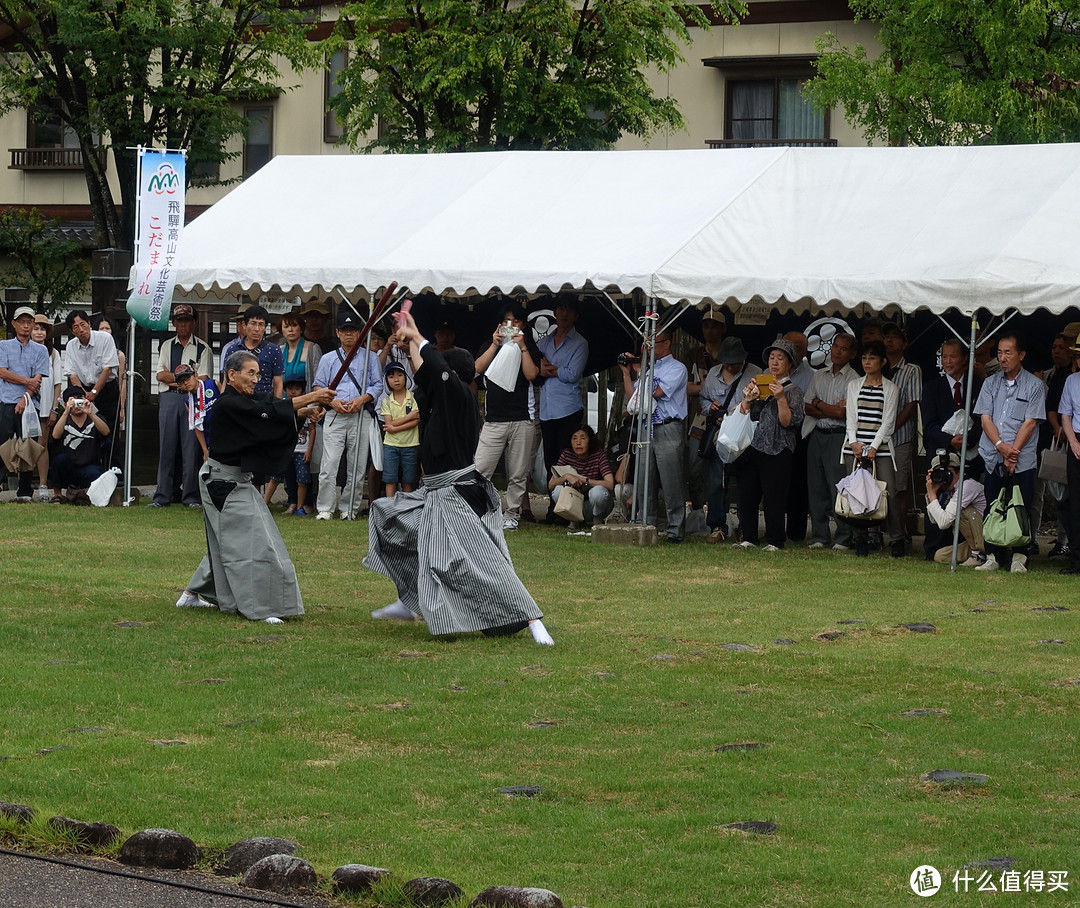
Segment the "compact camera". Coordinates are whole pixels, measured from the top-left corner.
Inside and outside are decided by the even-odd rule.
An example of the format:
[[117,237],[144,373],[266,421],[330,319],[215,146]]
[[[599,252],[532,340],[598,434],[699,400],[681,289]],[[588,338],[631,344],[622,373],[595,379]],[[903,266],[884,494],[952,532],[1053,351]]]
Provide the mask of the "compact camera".
[[947,485],[952,481],[952,474],[949,464],[949,456],[945,449],[937,449],[931,463],[931,471],[930,476],[932,484]]
[[511,338],[521,333],[522,332],[509,321],[501,324],[498,330],[501,337],[506,338]]
[[78,409],[84,409],[88,402],[85,398],[74,398],[73,401],[73,408]]

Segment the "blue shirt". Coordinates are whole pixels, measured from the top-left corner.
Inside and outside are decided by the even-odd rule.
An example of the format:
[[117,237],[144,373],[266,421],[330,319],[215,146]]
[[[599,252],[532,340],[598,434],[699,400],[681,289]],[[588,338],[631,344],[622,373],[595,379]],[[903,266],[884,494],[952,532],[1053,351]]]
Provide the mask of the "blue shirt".
[[1057,410],[1060,416],[1069,415],[1073,422],[1074,433],[1080,431],[1080,372],[1069,375],[1065,382],[1058,405]]
[[[50,360],[47,348],[43,345],[30,340],[23,344],[16,338],[0,341],[0,368],[5,368],[16,374],[25,378],[32,378],[39,375],[44,378],[50,375]],[[0,404],[16,404],[27,392],[27,388],[21,384],[0,380]],[[40,399],[40,393],[32,396],[36,406]],[[50,404],[52,392],[50,388]]]
[[[1028,419],[1041,420],[1045,418],[1045,387],[1040,379],[1021,368],[1016,378],[1011,384],[1006,381],[1004,373],[998,372],[988,377],[984,383],[973,411],[974,414],[990,416],[1002,442],[1012,445],[1022,425]],[[1034,431],[1019,453],[1016,473],[1036,469],[1038,432]],[[984,432],[979,444],[979,452],[989,473],[1003,462],[1003,456]]]
[[577,332],[576,328],[572,328],[556,348],[554,332],[541,339],[538,343],[539,349],[548,362],[558,368],[557,376],[547,378],[541,387],[540,404],[540,420],[561,419],[583,410],[581,391],[585,365],[589,354],[588,342]]
[[[370,395],[373,401],[378,399],[383,389],[382,373],[377,352],[360,349],[349,366],[349,371],[344,374],[336,389],[336,400],[347,402],[360,397],[365,393]],[[320,359],[313,383],[316,388],[328,387],[339,370],[347,355],[339,348],[326,354]],[[364,354],[368,354],[367,377],[364,377]],[[366,387],[358,387],[352,376],[362,384],[366,382]]]
[[686,388],[688,372],[685,366],[670,354],[654,362],[654,390],[658,388],[663,392],[662,396],[656,399],[652,422],[658,423],[676,419],[686,419],[688,404]]
[[264,339],[258,347],[254,349],[246,347],[242,338],[237,337],[227,343],[223,349],[220,359],[222,371],[222,378],[223,384],[225,379],[224,371],[226,361],[231,354],[237,352],[246,352],[255,356],[259,362],[260,377],[255,386],[255,391],[273,395],[273,379],[277,376],[282,376],[284,372],[284,362],[281,350],[275,343],[271,343]]

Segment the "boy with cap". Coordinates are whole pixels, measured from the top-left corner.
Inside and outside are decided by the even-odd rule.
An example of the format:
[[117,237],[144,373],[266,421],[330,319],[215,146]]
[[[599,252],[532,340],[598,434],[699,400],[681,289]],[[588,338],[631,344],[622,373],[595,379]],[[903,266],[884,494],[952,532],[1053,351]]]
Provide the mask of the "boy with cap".
[[200,379],[190,365],[185,364],[178,367],[174,373],[175,386],[182,394],[186,395],[185,408],[187,415],[187,430],[192,433],[201,450],[201,462],[205,462],[208,456],[208,429],[206,417],[219,395],[216,383],[210,378]]
[[392,360],[385,366],[384,377],[386,392],[382,400],[380,411],[385,431],[383,442],[383,467],[382,471],[386,497],[393,497],[396,493],[399,482],[404,492],[412,492],[419,483],[419,409],[411,391],[407,386],[407,376],[404,366],[399,362]]

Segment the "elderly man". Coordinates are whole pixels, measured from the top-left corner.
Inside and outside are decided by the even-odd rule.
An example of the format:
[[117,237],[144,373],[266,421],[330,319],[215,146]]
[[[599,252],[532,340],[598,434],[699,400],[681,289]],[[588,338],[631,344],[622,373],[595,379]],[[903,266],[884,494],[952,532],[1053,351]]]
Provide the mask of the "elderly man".
[[[384,390],[378,356],[372,351],[360,350],[337,386],[323,429],[323,454],[319,475],[316,505],[318,520],[330,520],[334,512],[338,470],[342,455],[346,457],[346,480],[337,505],[342,520],[354,520],[360,510],[371,442],[371,433],[377,431],[372,404]],[[326,354],[321,359],[313,381],[316,388],[328,388],[350,352],[360,342],[361,320],[350,310],[344,309],[338,315],[337,332],[341,345],[339,349]]]
[[[51,373],[47,347],[30,340],[35,318],[34,310],[26,305],[16,309],[11,324],[16,336],[0,342],[0,443],[22,436],[22,416],[27,405],[38,408],[43,379]],[[16,502],[30,502],[32,498],[32,486],[33,470],[19,473],[18,487],[16,497]],[[31,399],[29,405],[26,398],[27,393]]]
[[[687,410],[687,368],[671,355],[672,335],[666,330],[656,335],[652,396],[654,403],[651,426],[652,438],[649,448],[650,494],[644,503],[646,524],[656,525],[658,481],[664,498],[666,515],[666,538],[669,543],[682,543],[685,533],[685,508],[684,485],[685,437],[684,422]],[[630,365],[624,362],[620,367],[623,373],[624,390],[629,401],[641,380],[632,380]]]
[[157,375],[158,386],[159,459],[156,491],[148,507],[161,508],[170,506],[175,486],[175,472],[178,461],[181,467],[180,483],[183,504],[192,509],[201,507],[198,479],[200,462],[194,432],[190,429],[186,402],[187,394],[176,383],[175,372],[181,365],[190,366],[199,380],[209,379],[213,369],[211,349],[207,343],[193,336],[195,317],[193,308],[185,303],[173,307],[172,318],[177,333],[160,345]]
[[242,351],[232,354],[225,362],[226,387],[210,414],[209,457],[199,472],[208,550],[177,603],[178,607],[217,606],[221,611],[275,624],[284,618],[305,613],[294,569],[281,536],[260,492],[252,485],[252,473],[281,474],[294,448],[300,428],[308,417],[318,418],[334,393],[324,388],[288,400],[275,399],[255,390],[261,370],[255,354]]
[[112,335],[106,332],[91,330],[89,317],[84,310],[74,310],[67,315],[66,325],[74,337],[68,343],[65,351],[64,372],[70,386],[83,388],[82,397],[94,404],[98,412],[108,426],[111,433],[115,433],[119,415],[120,397],[118,377],[119,369],[119,360]]
[[[997,358],[1000,368],[985,380],[973,412],[981,416],[983,434],[980,444],[980,454],[987,469],[986,496],[988,502],[995,501],[1007,478],[1019,486],[1026,507],[1030,509],[1034,492],[1038,424],[1045,416],[1045,388],[1041,380],[1022,367],[1027,348],[1018,334],[1005,333],[998,339]],[[1001,561],[1011,557],[1010,572],[1026,572],[1026,546],[1010,550],[988,545],[989,553],[985,562],[974,569],[982,571],[997,570]]]
[[805,402],[805,412],[815,422],[808,436],[806,472],[811,526],[811,549],[833,548],[840,551],[850,550],[853,543],[851,526],[837,520],[835,536],[831,539],[830,526],[837,485],[845,473],[842,460],[846,428],[846,397],[848,383],[859,378],[850,364],[856,354],[855,337],[846,333],[838,333],[833,338],[830,351],[830,368],[817,371],[810,383]]
[[[946,432],[942,429],[959,410],[964,409],[970,414],[973,401],[978,399],[983,382],[978,376],[974,377],[971,400],[967,399],[966,385],[969,360],[966,344],[956,338],[950,338],[943,342],[940,352],[941,367],[944,374],[926,383],[923,389],[921,407],[926,455],[931,458],[939,450],[959,456],[963,448],[963,432]],[[982,476],[983,466],[978,451],[981,428],[981,420],[973,419],[968,435],[966,478],[978,479]]]

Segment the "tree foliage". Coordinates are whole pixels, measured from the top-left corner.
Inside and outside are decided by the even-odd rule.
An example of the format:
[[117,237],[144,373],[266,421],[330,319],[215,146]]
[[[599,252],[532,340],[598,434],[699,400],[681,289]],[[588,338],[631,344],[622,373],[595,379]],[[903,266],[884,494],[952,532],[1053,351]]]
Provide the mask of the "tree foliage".
[[[690,26],[707,27],[706,18],[699,6],[677,0],[463,0],[368,0],[344,4],[334,41],[349,44],[349,61],[340,79],[342,90],[331,102],[345,129],[345,140],[354,147],[400,151],[457,151],[475,149],[588,149],[608,147],[624,133],[645,136],[663,128],[680,129],[684,124],[674,99],[656,96],[647,82],[646,67],[665,72],[682,60],[679,46],[690,42]],[[716,10],[730,19],[746,11],[741,0],[716,0]],[[378,138],[365,138],[378,125]]]
[[78,240],[65,238],[59,234],[59,222],[46,219],[37,209],[24,210],[9,208],[0,212],[0,254],[14,259],[14,264],[0,269],[0,282],[5,286],[22,286],[27,288],[39,312],[53,313],[83,293],[86,288],[88,273]]
[[[34,110],[60,118],[74,133],[82,151],[98,246],[131,247],[136,190],[136,146],[188,149],[189,175],[205,164],[212,170],[231,156],[224,151],[226,140],[242,132],[246,123],[236,101],[275,94],[281,57],[299,67],[315,61],[315,49],[308,41],[297,10],[274,0],[0,0],[0,22],[12,32],[0,55],[0,110]],[[105,168],[94,152],[103,141],[113,150],[121,194],[121,211],[118,215]]]
[[835,36],[827,33],[819,42],[818,76],[808,84],[807,94],[821,107],[843,107],[848,120],[875,140],[914,145],[1041,143],[1080,140],[1080,0],[849,0],[856,17],[880,23],[881,56],[872,57],[864,47],[844,48]]

